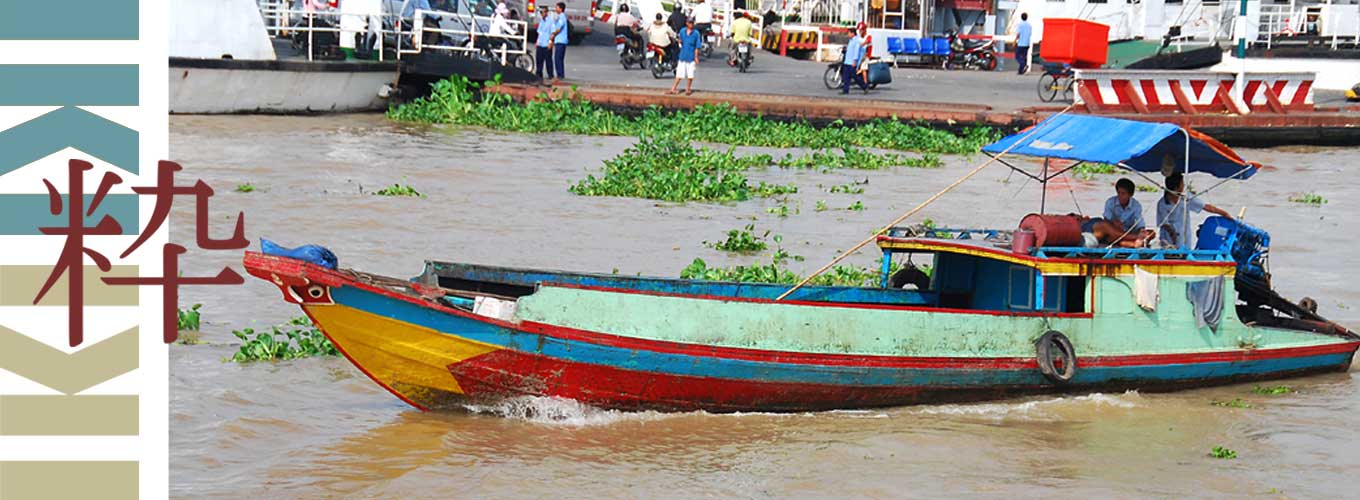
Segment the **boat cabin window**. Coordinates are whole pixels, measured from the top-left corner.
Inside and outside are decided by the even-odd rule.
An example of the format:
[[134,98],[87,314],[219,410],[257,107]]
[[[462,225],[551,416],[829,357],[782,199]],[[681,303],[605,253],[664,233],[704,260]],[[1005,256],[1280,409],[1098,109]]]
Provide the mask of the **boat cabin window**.
[[1073,313],[1085,311],[1085,290],[1087,277],[1042,276],[1033,268],[993,259],[953,253],[942,253],[935,256],[929,285],[938,306],[942,308],[1012,312],[1037,312]]

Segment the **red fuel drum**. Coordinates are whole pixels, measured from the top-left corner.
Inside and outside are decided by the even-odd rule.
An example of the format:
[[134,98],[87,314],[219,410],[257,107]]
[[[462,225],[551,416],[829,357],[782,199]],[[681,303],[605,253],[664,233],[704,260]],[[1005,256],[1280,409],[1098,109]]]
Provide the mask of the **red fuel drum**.
[[1048,246],[1081,246],[1082,242],[1080,220],[1075,215],[1030,214],[1023,218],[1019,226],[1021,230],[1033,231],[1035,238],[1034,245],[1039,247]]

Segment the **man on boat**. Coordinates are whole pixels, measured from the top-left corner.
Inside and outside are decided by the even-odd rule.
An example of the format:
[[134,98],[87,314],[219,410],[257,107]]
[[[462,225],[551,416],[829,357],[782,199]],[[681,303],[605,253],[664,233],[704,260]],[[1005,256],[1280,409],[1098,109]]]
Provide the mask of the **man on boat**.
[[1126,230],[1119,221],[1102,218],[1081,218],[1082,246],[1088,248],[1116,247],[1121,248],[1141,248],[1146,246],[1152,235],[1142,231]]
[[1182,248],[1189,248],[1190,243],[1187,208],[1196,214],[1204,210],[1231,220],[1232,216],[1228,212],[1210,204],[1205,203],[1193,196],[1189,197],[1184,196],[1184,181],[1182,173],[1174,173],[1166,177],[1166,190],[1157,205],[1156,221],[1161,233],[1160,240],[1164,246]]
[[1102,218],[1112,221],[1116,221],[1131,232],[1139,232],[1145,227],[1141,204],[1134,198],[1135,186],[1133,182],[1127,178],[1120,178],[1116,184],[1116,195],[1107,199]]

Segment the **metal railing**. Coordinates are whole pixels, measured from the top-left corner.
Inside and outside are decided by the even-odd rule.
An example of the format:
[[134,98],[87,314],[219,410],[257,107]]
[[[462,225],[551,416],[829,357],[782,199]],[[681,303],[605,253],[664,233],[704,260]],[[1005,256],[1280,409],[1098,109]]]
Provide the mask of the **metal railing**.
[[[466,53],[470,54],[485,53],[498,57],[503,65],[510,61],[510,56],[527,55],[527,38],[528,26],[527,22],[507,19],[502,20],[511,30],[512,34],[490,33],[494,19],[482,16],[458,14],[442,11],[427,11],[417,9],[413,17],[412,40],[412,49],[398,51],[399,54],[417,54],[426,49]],[[425,44],[425,33],[438,33],[443,42],[430,45]],[[426,26],[424,20],[428,18],[436,20],[437,27]],[[439,21],[450,21],[459,27],[447,28]]]
[[[359,36],[356,45],[371,43],[379,62],[387,60],[390,54],[399,60],[402,56],[419,54],[428,49],[476,55],[480,53],[496,57],[504,64],[527,53],[527,22],[504,18],[503,23],[510,28],[511,34],[489,33],[496,20],[489,17],[438,11],[417,10],[408,19],[394,13],[375,15],[344,14],[335,10],[308,11],[290,8],[288,0],[259,0],[258,5],[267,32],[271,38],[287,38],[292,40],[295,48],[306,53],[307,61],[318,58],[317,34],[326,33],[339,37],[350,35]],[[341,24],[346,16],[360,17],[367,27],[348,29]],[[437,26],[425,26],[427,18]],[[425,43],[432,33],[433,43]]]

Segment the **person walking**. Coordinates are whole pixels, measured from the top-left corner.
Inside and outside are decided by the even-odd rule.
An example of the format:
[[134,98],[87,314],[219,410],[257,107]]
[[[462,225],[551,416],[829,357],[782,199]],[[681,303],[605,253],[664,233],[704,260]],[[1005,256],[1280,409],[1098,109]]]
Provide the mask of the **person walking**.
[[841,66],[841,79],[842,87],[841,94],[848,94],[852,81],[860,87],[863,92],[867,94],[868,86],[859,71],[860,64],[864,59],[866,53],[865,36],[866,28],[862,25],[846,45],[844,59]]
[[552,55],[554,20],[550,15],[548,9],[541,9],[539,22],[537,28],[536,50],[535,54],[536,66],[536,76],[541,80],[552,79],[554,75],[554,68]]
[[553,57],[556,75],[553,83],[560,83],[560,80],[565,78],[565,61],[566,50],[569,39],[569,26],[564,2],[558,2],[555,7],[555,17],[553,37]]
[[1031,45],[1032,33],[1032,27],[1028,21],[1028,13],[1021,13],[1019,23],[1016,27],[1016,42],[1015,57],[1017,62],[1019,75],[1023,75],[1027,73],[1029,69],[1029,53]]
[[672,87],[666,94],[676,94],[682,78],[687,79],[685,95],[692,95],[692,85],[695,75],[697,56],[702,43],[702,33],[695,28],[694,18],[688,18],[684,29],[679,35],[680,44],[679,61],[676,68],[676,78]]

